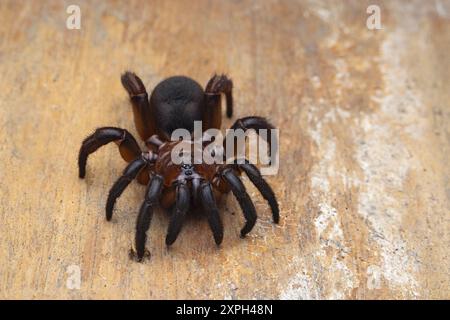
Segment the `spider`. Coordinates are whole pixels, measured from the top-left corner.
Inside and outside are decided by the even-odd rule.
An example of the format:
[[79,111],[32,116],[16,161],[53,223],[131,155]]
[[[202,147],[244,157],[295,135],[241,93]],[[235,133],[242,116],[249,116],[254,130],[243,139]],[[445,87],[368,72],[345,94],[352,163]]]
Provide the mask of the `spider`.
[[[221,96],[225,95],[227,117],[231,118],[233,111],[232,81],[226,75],[214,75],[207,84],[205,90],[193,79],[183,76],[173,76],[162,81],[154,89],[149,99],[146,89],[141,79],[133,72],[125,72],[121,77],[122,84],[128,93],[131,101],[135,125],[139,135],[145,143],[147,150],[143,152],[135,139],[127,130],[115,127],[100,127],[83,141],[79,153],[78,162],[80,179],[85,177],[88,156],[104,145],[114,141],[117,145],[121,156],[128,164],[121,176],[110,189],[106,204],[106,220],[111,221],[115,202],[132,180],[136,179],[139,183],[147,185],[145,199],[140,208],[136,224],[135,247],[138,261],[142,261],[145,253],[146,234],[149,228],[155,206],[160,205],[171,212],[165,245],[172,246],[180,232],[185,217],[189,211],[202,211],[206,216],[216,244],[220,245],[223,239],[223,227],[216,202],[222,194],[232,192],[241,207],[246,222],[240,233],[242,238],[253,229],[257,218],[255,207],[239,176],[244,172],[270,205],[274,223],[279,223],[279,207],[273,191],[264,179],[256,166],[247,161],[241,164],[232,163],[216,164],[174,164],[171,160],[171,150],[181,141],[171,141],[171,134],[175,129],[182,128],[192,132],[195,121],[202,121],[202,130],[221,127]],[[239,119],[232,125],[232,129],[253,130],[274,128],[265,118],[253,116]]]

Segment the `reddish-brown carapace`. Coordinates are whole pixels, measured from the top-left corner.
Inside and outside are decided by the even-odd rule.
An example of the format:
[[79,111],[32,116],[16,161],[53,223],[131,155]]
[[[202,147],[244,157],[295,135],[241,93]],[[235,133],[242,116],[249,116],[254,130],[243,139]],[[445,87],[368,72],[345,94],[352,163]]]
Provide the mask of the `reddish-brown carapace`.
[[[257,167],[249,162],[212,164],[201,163],[193,164],[187,163],[175,164],[171,158],[171,151],[181,141],[171,141],[171,135],[174,130],[182,128],[192,132],[194,128],[194,121],[202,121],[202,131],[212,128],[221,129],[221,94],[225,95],[227,116],[231,118],[233,111],[232,81],[224,75],[214,75],[204,90],[196,81],[184,76],[173,76],[159,83],[154,89],[150,98],[141,79],[133,73],[127,72],[121,76],[122,84],[130,96],[137,131],[147,148],[143,152],[136,140],[127,130],[114,127],[103,127],[98,129],[84,140],[80,149],[78,161],[80,178],[85,178],[87,157],[105,144],[115,142],[123,159],[129,163],[122,175],[111,188],[106,205],[106,220],[111,220],[115,202],[132,180],[136,179],[139,183],[147,185],[147,190],[137,218],[135,244],[138,261],[142,261],[145,251],[145,245],[154,207],[159,204],[171,213],[166,239],[167,246],[173,244],[179,233],[187,213],[193,210],[200,210],[207,218],[217,245],[221,244],[223,237],[223,227],[216,203],[221,195],[231,191],[237,199],[246,221],[241,231],[242,238],[252,230],[257,218],[256,210],[239,176],[244,172],[270,205],[275,223],[279,223],[279,207],[273,191],[261,175]],[[253,130],[274,128],[265,118],[252,116],[239,119],[232,125],[231,129]]]

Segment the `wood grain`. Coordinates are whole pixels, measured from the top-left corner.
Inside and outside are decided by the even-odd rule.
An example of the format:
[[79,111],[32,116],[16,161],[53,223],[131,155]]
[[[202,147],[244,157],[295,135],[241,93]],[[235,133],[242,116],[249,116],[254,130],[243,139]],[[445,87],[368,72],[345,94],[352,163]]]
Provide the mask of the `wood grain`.
[[[368,1],[95,1],[78,1],[82,14],[81,30],[67,30],[65,26],[67,1],[0,1],[0,282],[0,298],[64,299],[155,298],[343,299],[380,298],[450,298],[450,224],[450,118],[450,1],[376,1],[381,6],[383,30],[367,30],[366,25]],[[238,237],[243,220],[236,202],[230,195],[221,206],[226,233],[222,247],[216,249],[205,219],[190,218],[173,248],[167,249],[164,242],[168,219],[159,209],[152,223],[148,244],[153,257],[142,265],[129,260],[128,254],[134,235],[135,220],[145,189],[134,182],[118,201],[112,224],[105,221],[104,208],[107,192],[125,165],[113,144],[105,147],[89,159],[87,180],[77,179],[76,157],[81,140],[100,125],[122,126],[137,136],[130,106],[119,76],[127,68],[138,73],[150,89],[163,78],[177,73],[191,76],[204,85],[214,72],[228,72],[235,84],[235,118],[250,115],[268,116],[280,129],[280,174],[268,178],[280,201],[282,219],[279,227],[272,224],[267,204],[246,180],[260,218],[254,230],[245,241]],[[71,265],[81,269],[81,289],[67,288]],[[225,120],[224,127],[230,126],[233,120]]]

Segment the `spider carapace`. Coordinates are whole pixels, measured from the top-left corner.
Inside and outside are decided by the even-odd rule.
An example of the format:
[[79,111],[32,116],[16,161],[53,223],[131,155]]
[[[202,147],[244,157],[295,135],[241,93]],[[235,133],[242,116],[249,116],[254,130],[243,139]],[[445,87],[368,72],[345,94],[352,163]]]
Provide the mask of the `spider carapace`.
[[[216,202],[221,195],[231,191],[238,201],[246,221],[241,231],[242,238],[252,230],[257,218],[256,210],[240,178],[241,172],[245,173],[270,205],[275,224],[279,222],[279,208],[274,192],[264,179],[256,166],[247,161],[243,163],[200,164],[175,164],[171,158],[172,149],[182,141],[171,141],[172,131],[182,128],[194,132],[194,121],[202,121],[202,131],[212,128],[221,129],[221,94],[225,95],[227,116],[231,118],[233,111],[232,81],[222,74],[213,76],[204,90],[196,81],[184,76],[171,77],[159,83],[154,89],[149,99],[148,94],[141,79],[133,73],[127,71],[120,79],[130,98],[137,132],[146,145],[146,151],[142,151],[136,140],[127,130],[114,127],[105,127],[99,128],[82,142],[78,160],[80,178],[85,178],[87,157],[102,146],[112,142],[117,144],[121,156],[128,164],[122,175],[114,184],[109,192],[106,207],[106,220],[111,220],[115,202],[132,180],[136,179],[140,183],[148,186],[137,218],[135,244],[138,261],[142,261],[145,251],[145,245],[154,207],[159,204],[170,211],[171,215],[166,238],[166,245],[172,245],[179,234],[186,214],[190,211],[199,209],[206,217],[218,246],[223,240],[223,227]],[[251,116],[238,119],[230,129],[254,130],[275,128],[264,118]]]

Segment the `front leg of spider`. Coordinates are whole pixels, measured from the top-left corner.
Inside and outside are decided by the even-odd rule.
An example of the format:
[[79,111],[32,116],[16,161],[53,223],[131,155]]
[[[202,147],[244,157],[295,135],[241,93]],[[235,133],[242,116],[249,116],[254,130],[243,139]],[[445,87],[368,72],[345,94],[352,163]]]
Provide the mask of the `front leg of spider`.
[[153,211],[154,207],[158,204],[159,197],[161,193],[163,185],[163,179],[160,175],[155,175],[151,180],[147,189],[145,199],[141,206],[137,220],[136,225],[136,232],[135,243],[138,261],[142,261],[145,251],[145,245],[147,237],[147,232],[150,226],[151,220],[153,215]]
[[215,242],[218,246],[222,243],[223,237],[223,226],[216,203],[213,193],[211,185],[209,182],[204,182],[200,187],[200,195],[203,208],[208,220],[209,225],[212,231]]
[[176,189],[176,200],[175,207],[172,214],[169,225],[166,237],[166,245],[170,246],[174,243],[177,238],[180,231],[186,215],[189,209],[190,205],[190,192],[188,187],[185,181],[179,183]]

